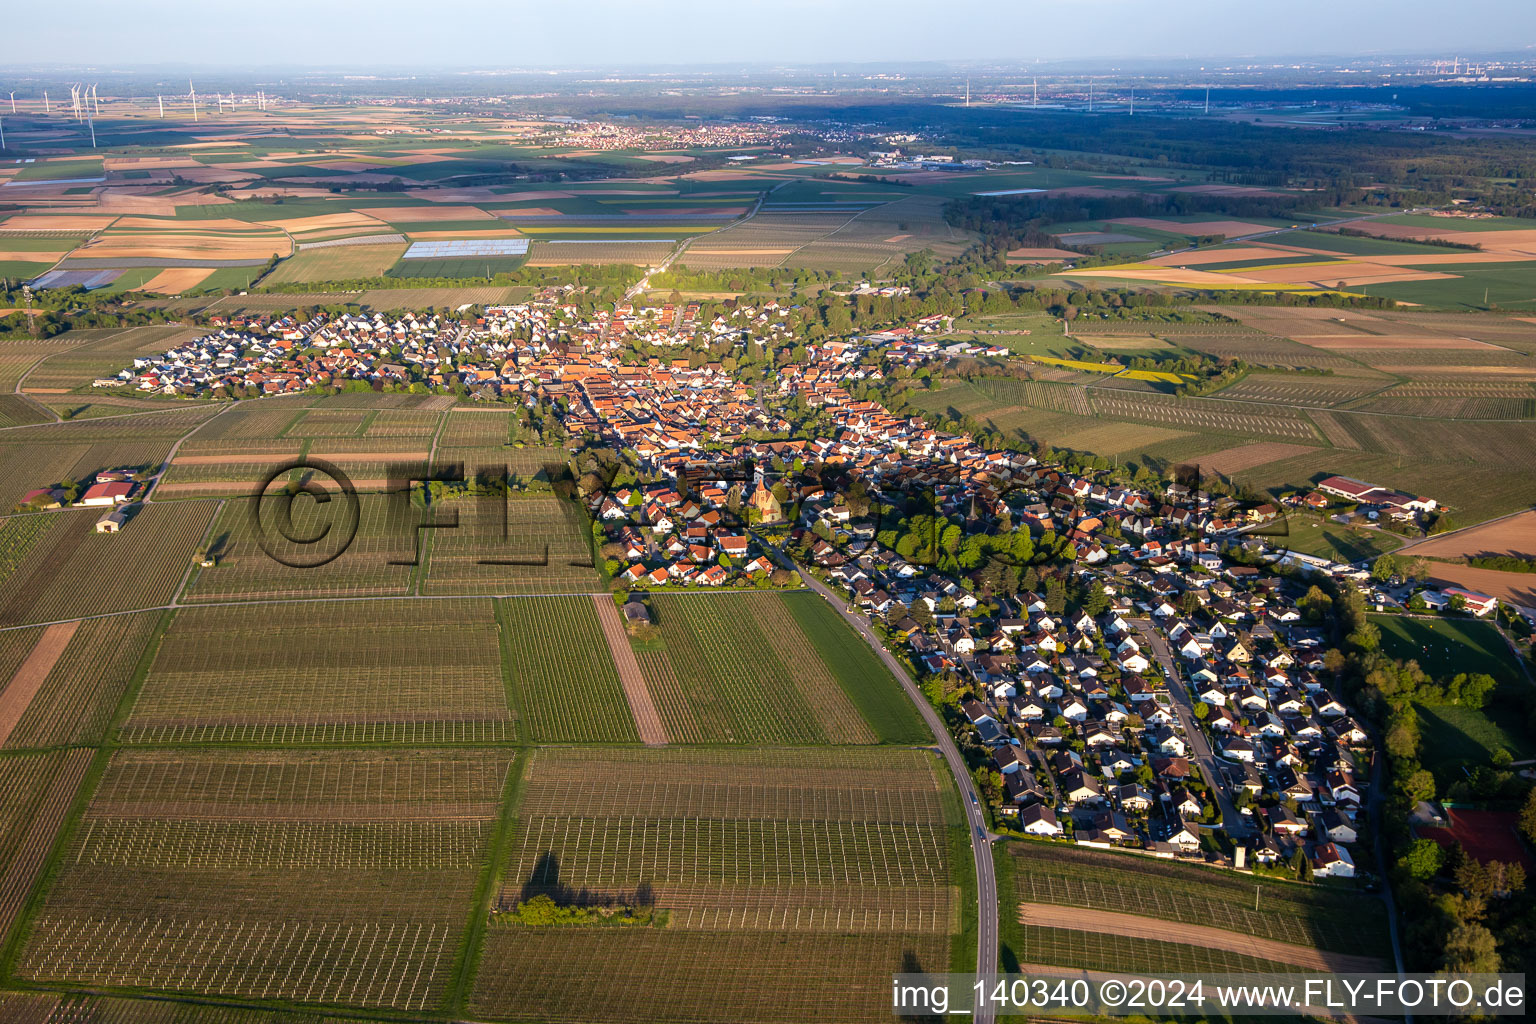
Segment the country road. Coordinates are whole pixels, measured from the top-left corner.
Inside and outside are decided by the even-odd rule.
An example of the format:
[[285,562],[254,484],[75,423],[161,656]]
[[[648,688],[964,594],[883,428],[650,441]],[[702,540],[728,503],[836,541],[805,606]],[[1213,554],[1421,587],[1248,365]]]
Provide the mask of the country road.
[[1167,643],[1149,619],[1136,618],[1129,621],[1147,638],[1155,657],[1165,672],[1169,692],[1176,705],[1175,714],[1187,740],[1192,758],[1199,766],[1209,787],[1215,796],[1222,816],[1223,827],[1229,837],[1240,839],[1250,836],[1253,830],[1231,801],[1207,739],[1194,716],[1193,702],[1179,674]]
[[[998,900],[995,874],[985,817],[977,798],[970,773],[948,729],[904,668],[887,649],[863,616],[846,609],[846,601],[808,572],[800,572],[808,588],[822,597],[859,633],[905,690],[937,740],[938,747],[953,775],[962,798],[976,873],[978,901],[978,937],[977,974],[984,975],[997,974],[999,949]],[[781,550],[759,537],[759,542],[782,567],[795,569],[793,560]],[[984,1006],[974,1014],[974,1020],[990,1024],[995,1018],[995,1008]]]

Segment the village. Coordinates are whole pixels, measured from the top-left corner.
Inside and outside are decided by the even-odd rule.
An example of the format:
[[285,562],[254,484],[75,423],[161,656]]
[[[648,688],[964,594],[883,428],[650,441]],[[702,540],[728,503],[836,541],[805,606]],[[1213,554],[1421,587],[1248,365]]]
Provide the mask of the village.
[[[936,316],[868,335],[821,341],[751,385],[707,352],[770,352],[798,344],[778,303],[740,304],[705,321],[697,304],[628,305],[583,314],[570,297],[555,291],[529,303],[488,307],[465,320],[429,314],[209,318],[210,333],[98,383],[172,395],[272,395],[347,384],[377,389],[452,390],[471,400],[520,403],[558,420],[563,437],[623,454],[606,484],[585,492],[610,578],[624,588],[794,586],[776,559],[780,547],[801,555],[800,569],[841,590],[954,712],[952,721],[999,827],[1035,836],[1305,876],[1355,877],[1357,843],[1366,830],[1374,747],[1369,731],[1324,683],[1327,636],[1303,606],[1307,575],[1321,575],[1387,602],[1364,567],[1289,552],[1247,532],[1284,514],[1277,504],[1218,499],[1177,481],[1141,489],[1039,463],[1021,452],[986,449],[967,434],[947,433],[848,390],[900,366],[988,353],[984,345],[941,345],[947,318]],[[1318,515],[1346,507],[1407,522],[1436,508],[1434,500],[1333,476],[1287,502]],[[1425,603],[1486,614],[1495,603],[1484,595],[1423,590]],[[1023,534],[1034,554],[986,577],[971,571]],[[932,544],[906,534],[914,498],[929,514]],[[796,437],[805,416],[822,429]]]

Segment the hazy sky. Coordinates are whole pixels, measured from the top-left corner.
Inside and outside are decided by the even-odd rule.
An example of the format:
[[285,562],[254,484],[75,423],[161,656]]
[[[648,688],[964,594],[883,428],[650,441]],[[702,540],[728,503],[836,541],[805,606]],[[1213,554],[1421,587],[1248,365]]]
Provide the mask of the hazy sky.
[[278,65],[403,67],[488,67],[771,62],[888,62],[926,60],[1066,60],[1132,56],[1212,58],[1310,54],[1504,52],[1536,44],[1536,2],[1529,0],[1122,0],[539,0],[269,0],[253,5],[204,0],[66,0],[53,15],[8,18],[5,58],[18,64],[62,62],[122,65],[185,64],[236,68]]

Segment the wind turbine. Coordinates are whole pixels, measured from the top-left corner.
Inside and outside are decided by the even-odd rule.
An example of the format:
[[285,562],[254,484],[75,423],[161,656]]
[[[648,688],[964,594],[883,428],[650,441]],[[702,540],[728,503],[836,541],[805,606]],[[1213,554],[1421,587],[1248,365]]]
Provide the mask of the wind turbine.
[[44,90],[45,108],[45,114],[51,114],[51,107],[46,90]]
[[94,82],[91,87],[91,96],[93,108],[93,112],[95,116],[99,116],[99,96],[97,92],[97,87]]
[[14,96],[14,91],[9,92],[12,113],[15,114],[16,112],[16,106]]
[[90,128],[92,143],[93,150],[97,147],[96,136],[94,129],[94,122],[93,118],[88,118],[87,122]]
[[1208,115],[1210,106],[1210,89],[1208,85],[1206,89],[1204,114]]
[[194,122],[198,122],[197,96],[192,82],[189,78],[189,96],[191,100],[194,116]]
[[1093,107],[1093,81],[1090,79],[1090,87],[1088,105],[1088,111],[1092,113]]
[[1032,79],[1033,101],[1033,106],[1037,108],[1038,106],[1038,80],[1037,77]]
[[1130,90],[1129,113],[1130,116],[1134,116],[1134,86],[1132,86]]
[[157,101],[159,109],[159,118],[164,119],[163,96],[157,95]]

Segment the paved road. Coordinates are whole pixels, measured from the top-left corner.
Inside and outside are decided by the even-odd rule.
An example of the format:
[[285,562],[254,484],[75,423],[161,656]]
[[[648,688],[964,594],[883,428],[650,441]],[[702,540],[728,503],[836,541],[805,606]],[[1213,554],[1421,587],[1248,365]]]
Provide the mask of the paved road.
[[[999,948],[997,887],[985,817],[978,802],[970,773],[947,727],[903,667],[887,649],[862,615],[848,611],[844,599],[809,573],[804,571],[801,575],[808,588],[822,596],[861,635],[903,687],[937,740],[938,748],[953,774],[962,797],[975,867],[978,896],[978,943],[977,972],[984,975],[997,973]],[[793,560],[786,554],[759,538],[761,544],[784,568],[794,568]],[[983,1007],[973,1019],[991,1024],[995,1017],[994,1009]]]
[[1215,796],[1222,815],[1224,830],[1234,839],[1249,837],[1254,831],[1234,805],[1218,770],[1215,757],[1206,737],[1194,716],[1192,699],[1180,676],[1165,638],[1158,632],[1150,619],[1139,618],[1130,620],[1148,641],[1154,656],[1165,672],[1169,692],[1175,703],[1174,712],[1187,740],[1192,759],[1196,762]]

